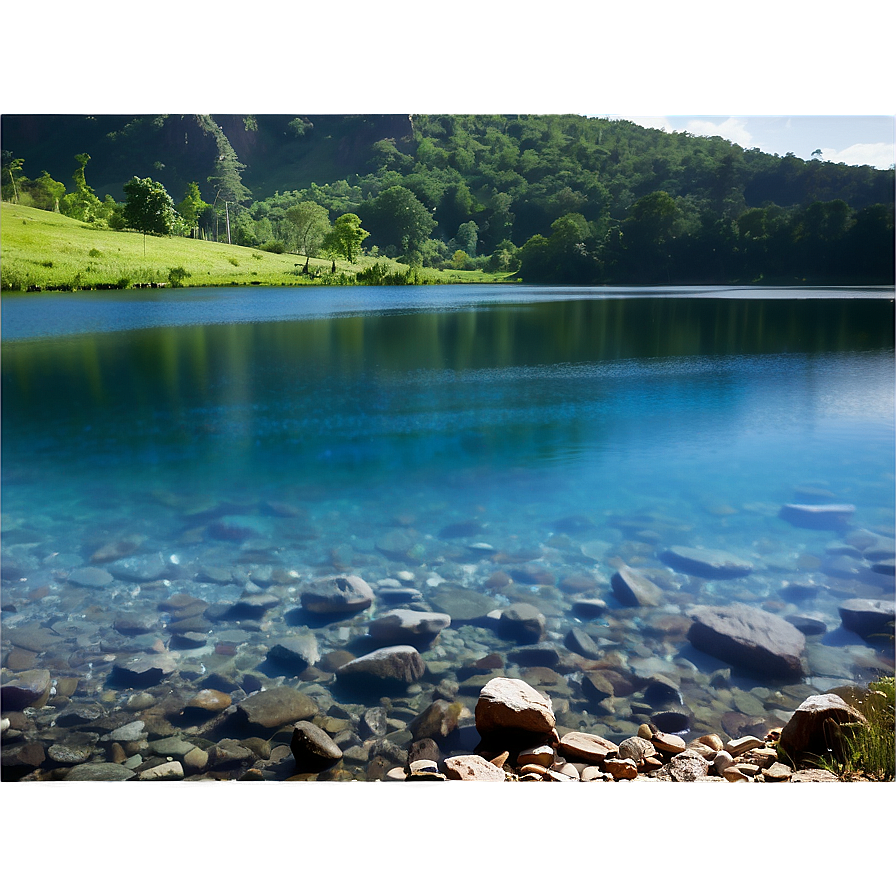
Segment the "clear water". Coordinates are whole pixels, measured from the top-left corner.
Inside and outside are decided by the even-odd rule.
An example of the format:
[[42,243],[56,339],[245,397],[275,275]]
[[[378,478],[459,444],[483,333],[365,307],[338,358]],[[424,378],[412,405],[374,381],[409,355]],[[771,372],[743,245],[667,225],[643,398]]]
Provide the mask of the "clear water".
[[[244,579],[261,565],[293,571],[302,579],[349,570],[374,584],[404,572],[426,608],[442,582],[475,589],[499,608],[522,598],[537,604],[548,617],[547,641],[561,645],[570,627],[579,626],[623,655],[622,663],[668,673],[680,682],[697,727],[707,728],[737,708],[737,695],[759,689],[765,722],[772,726],[805,695],[892,669],[892,646],[873,646],[840,628],[837,606],[848,596],[893,597],[892,576],[832,573],[828,563],[843,550],[842,534],[796,528],[777,517],[783,502],[819,500],[856,505],[852,526],[892,540],[894,527],[894,355],[892,290],[678,289],[603,290],[509,287],[210,290],[3,298],[2,456],[4,628],[82,617],[98,604],[109,614],[156,610],[161,595],[188,592],[211,602],[235,602],[242,588],[201,581],[204,567],[225,567]],[[657,629],[659,617],[684,616],[690,604],[751,600],[782,615],[807,612],[826,621],[828,634],[811,639],[809,676],[788,689],[740,678],[721,697],[703,674],[708,665],[679,634]],[[437,667],[407,698],[428,706],[434,683],[491,651],[503,655],[507,674],[530,675],[507,657],[517,647],[484,625],[452,625],[423,656]],[[166,584],[152,588],[117,580],[105,590],[76,589],[65,580],[103,545],[130,536],[140,541],[136,556],[167,561]],[[81,643],[35,659],[61,674],[90,677],[82,688],[108,691],[108,656],[143,647],[102,624],[93,651]],[[754,563],[754,574],[734,582],[702,581],[671,571],[657,558],[671,543],[722,549]],[[572,727],[586,715],[593,730],[616,737],[636,733],[631,705],[595,707],[581,697],[581,671],[563,671],[553,693]],[[647,571],[666,588],[664,606],[637,611],[617,604],[607,583],[620,561]],[[578,619],[563,579],[586,574],[609,609],[599,621]],[[245,657],[263,656],[264,643],[291,628],[281,610],[243,624]],[[371,612],[315,629],[323,652],[361,643]],[[183,685],[200,683],[216,638],[213,630],[205,649],[179,651]],[[243,661],[243,690],[272,683],[258,665]],[[784,591],[787,582],[808,579],[819,588],[796,604]],[[286,678],[327,704],[329,683]],[[218,520],[240,528],[240,538],[215,538],[209,523]],[[402,558],[382,549],[398,531],[410,545]],[[301,516],[272,516],[268,502],[289,503]],[[518,571],[528,563],[543,571],[543,584],[534,584]],[[166,638],[164,613],[153,637]],[[496,572],[514,581],[496,586]]]

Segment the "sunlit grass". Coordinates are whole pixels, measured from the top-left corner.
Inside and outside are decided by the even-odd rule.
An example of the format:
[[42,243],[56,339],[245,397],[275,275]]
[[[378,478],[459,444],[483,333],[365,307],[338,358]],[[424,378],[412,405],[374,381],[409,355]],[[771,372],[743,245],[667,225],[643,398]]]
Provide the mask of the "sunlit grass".
[[[0,217],[0,244],[2,251],[0,274],[3,290],[124,288],[145,284],[183,285],[188,287],[232,285],[303,285],[352,282],[354,274],[376,262],[396,271],[409,270],[391,259],[360,258],[355,264],[337,261],[337,279],[330,278],[331,260],[311,258],[309,270],[319,276],[311,278],[300,275],[305,256],[270,253],[247,247],[174,237],[145,236],[141,234],[100,229],[58,214],[3,202]],[[423,269],[422,274],[426,282],[486,282],[503,278],[482,273]]]

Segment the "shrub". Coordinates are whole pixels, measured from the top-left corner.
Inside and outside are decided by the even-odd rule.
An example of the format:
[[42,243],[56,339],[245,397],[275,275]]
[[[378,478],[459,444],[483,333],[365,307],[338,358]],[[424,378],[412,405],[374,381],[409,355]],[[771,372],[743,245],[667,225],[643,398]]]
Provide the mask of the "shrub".
[[281,240],[271,240],[266,242],[259,247],[263,251],[278,254],[282,254],[286,252],[286,248],[285,243]]
[[169,282],[172,287],[183,287],[185,279],[191,277],[191,274],[181,266],[169,270]]

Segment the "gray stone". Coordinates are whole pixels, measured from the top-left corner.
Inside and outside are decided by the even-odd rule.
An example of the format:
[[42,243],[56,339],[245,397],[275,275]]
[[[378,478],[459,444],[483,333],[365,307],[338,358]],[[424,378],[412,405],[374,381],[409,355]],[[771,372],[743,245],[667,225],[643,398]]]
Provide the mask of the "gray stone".
[[611,576],[611,585],[615,596],[619,602],[626,606],[644,606],[648,607],[656,606],[661,602],[663,593],[659,587],[637,571],[627,566],[622,566]]
[[166,757],[170,757],[181,760],[195,748],[195,745],[190,742],[175,735],[150,742],[149,746],[149,750],[153,755]]
[[302,606],[306,611],[321,615],[345,615],[358,612],[370,606],[374,599],[373,590],[360,576],[350,575],[348,576],[333,576],[312,581],[305,586],[301,593]]
[[93,752],[93,747],[89,744],[72,745],[56,743],[49,746],[47,750],[47,756],[51,760],[62,765],[76,765],[85,762],[90,759]]
[[143,781],[148,781],[183,780],[184,776],[184,769],[182,763],[176,760],[172,760],[152,767],[143,771],[138,774],[138,780]]
[[425,663],[417,650],[411,645],[395,645],[378,649],[348,662],[337,670],[337,675],[340,679],[357,678],[376,679],[374,680],[411,684],[419,680],[425,672]]
[[123,661],[116,661],[113,667],[113,672],[124,685],[131,687],[147,687],[158,683],[165,677],[173,673],[176,668],[176,661],[168,654],[142,654]]
[[307,666],[316,664],[320,659],[320,652],[316,637],[310,629],[304,627],[293,635],[278,639],[268,650],[267,657],[274,662],[290,666]]
[[317,771],[330,766],[339,761],[343,757],[343,752],[324,730],[309,721],[300,721],[294,726],[290,744],[290,748],[299,770]]
[[463,704],[459,702],[450,702],[443,700],[436,700],[408,724],[408,728],[413,734],[415,738],[445,738],[456,728],[463,709]]
[[708,776],[710,765],[706,759],[695,752],[690,750],[685,750],[672,757],[668,764],[668,769],[671,776],[676,782],[691,782]]
[[113,580],[113,575],[106,570],[94,567],[86,567],[73,570],[69,573],[68,579],[69,583],[82,587],[97,588],[102,588],[108,586]]
[[160,555],[146,555],[142,556],[125,558],[109,565],[108,569],[117,579],[125,581],[143,583],[165,579],[169,576],[170,564]]
[[50,673],[46,670],[28,670],[20,673],[13,679],[0,687],[0,704],[4,712],[21,710],[30,706],[40,708],[46,704],[50,689],[51,680]]
[[275,729],[298,721],[312,718],[317,713],[317,704],[312,698],[290,687],[280,686],[256,693],[242,700],[236,707],[236,711],[249,725],[257,725],[266,729]]
[[552,734],[556,723],[550,697],[541,694],[522,680],[499,677],[493,679],[482,688],[475,710],[475,723],[478,732],[483,735],[490,734],[504,730],[521,731],[542,735]]
[[145,736],[145,723],[141,720],[136,720],[117,728],[105,735],[101,737],[101,741],[108,742],[113,741],[123,743],[137,741]]
[[498,621],[498,632],[502,637],[521,643],[536,643],[541,640],[545,633],[546,627],[546,620],[544,614],[536,607],[527,603],[516,603],[504,609]]
[[367,710],[362,716],[361,725],[361,732],[362,736],[384,737],[387,733],[387,714],[385,709],[381,705]]
[[850,519],[855,511],[855,506],[848,504],[786,504],[779,510],[779,517],[795,526],[802,528],[830,530],[840,530],[847,527]]
[[896,619],[896,604],[891,600],[876,600],[858,598],[844,601],[838,608],[843,627],[867,639],[888,635],[892,638],[894,631],[894,619]]
[[436,591],[428,598],[435,609],[449,615],[455,625],[480,620],[496,607],[493,599],[476,591],[455,586],[440,585]]
[[837,728],[840,724],[851,723],[866,723],[865,717],[856,709],[848,704],[839,695],[828,693],[808,697],[802,702],[781,731],[779,747],[784,754],[794,760],[798,760],[807,754],[818,756],[825,755],[829,749],[836,749],[838,745]]
[[371,620],[369,634],[372,639],[380,643],[404,644],[417,640],[431,640],[443,629],[451,625],[451,618],[448,614],[404,609],[397,609]]
[[581,628],[573,627],[567,634],[564,640],[565,646],[579,655],[589,659],[599,659],[603,654],[603,652],[590,635]]
[[132,779],[136,777],[136,772],[117,763],[105,762],[89,762],[74,766],[65,776],[64,780],[69,781],[123,781]]
[[732,604],[727,606],[698,606],[689,613],[694,621],[688,633],[689,642],[699,650],[763,678],[782,679],[796,679],[802,676],[802,655],[805,648],[805,636],[786,620],[758,608],[743,604]]
[[638,767],[642,766],[645,760],[656,755],[657,751],[652,742],[642,737],[634,736],[622,741],[619,745],[617,750],[619,759],[624,760],[628,759],[635,763]]
[[791,614],[784,618],[789,622],[795,627],[804,634],[811,636],[824,634],[827,630],[827,625],[823,620],[817,617],[803,614]]
[[679,572],[710,579],[728,579],[750,575],[753,569],[752,564],[737,557],[727,551],[680,546],[674,546],[662,554],[663,562]]

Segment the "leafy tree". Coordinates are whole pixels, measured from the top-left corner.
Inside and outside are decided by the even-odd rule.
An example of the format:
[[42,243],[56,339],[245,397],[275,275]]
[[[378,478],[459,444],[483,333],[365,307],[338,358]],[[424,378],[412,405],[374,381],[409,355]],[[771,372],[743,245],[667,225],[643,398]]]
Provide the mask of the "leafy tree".
[[65,194],[65,188],[64,184],[53,179],[47,172],[43,171],[40,177],[31,183],[32,202],[39,207],[59,213],[60,209],[60,203]]
[[285,218],[293,228],[296,250],[307,256],[303,272],[308,273],[310,256],[320,249],[330,229],[329,216],[328,210],[313,201],[305,201],[286,209]]
[[458,249],[469,256],[475,256],[479,230],[478,225],[471,220],[460,225],[454,238],[454,242]]
[[208,204],[202,200],[198,184],[194,182],[189,184],[183,198],[177,207],[177,211],[181,218],[185,227],[192,237],[198,229],[199,218],[203,211],[208,208]]
[[383,191],[373,201],[362,204],[362,212],[380,246],[394,246],[402,256],[411,257],[420,254],[424,242],[435,228],[435,220],[432,215],[410,190],[402,186],[394,186]]
[[103,207],[95,192],[86,182],[85,168],[91,157],[86,153],[75,155],[75,159],[79,166],[73,174],[73,179],[75,186],[75,191],[64,196],[60,203],[60,210],[67,216],[90,223],[95,222],[103,217]]
[[173,201],[163,186],[149,178],[142,178],[133,177],[123,188],[126,198],[124,210],[124,217],[129,227],[144,234],[144,254],[146,233],[165,235],[171,231],[174,215]]
[[25,160],[18,158],[13,158],[13,154],[8,151],[3,151],[2,171],[5,176],[1,179],[5,182],[7,181],[12,185],[13,191],[14,202],[18,203],[19,199],[18,190],[15,179],[15,172],[21,171]]
[[361,219],[352,212],[338,217],[332,228],[323,240],[322,249],[333,257],[341,257],[345,258],[349,263],[353,263],[355,258],[361,252],[361,243],[371,234],[361,227]]

